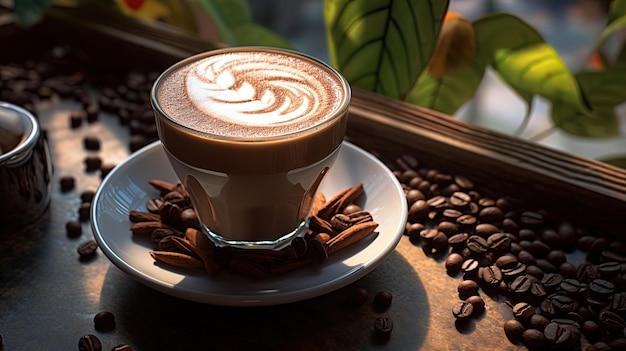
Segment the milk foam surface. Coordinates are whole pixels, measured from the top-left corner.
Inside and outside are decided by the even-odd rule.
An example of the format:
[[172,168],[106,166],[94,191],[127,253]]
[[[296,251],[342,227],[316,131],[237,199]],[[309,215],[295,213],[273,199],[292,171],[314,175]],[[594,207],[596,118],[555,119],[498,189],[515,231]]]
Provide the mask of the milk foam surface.
[[323,122],[331,117],[341,108],[346,95],[342,82],[323,68],[302,58],[273,52],[229,52],[205,57],[175,70],[161,82],[157,95],[164,112],[175,122],[198,131],[227,137],[248,138],[269,137],[297,132],[308,129]]

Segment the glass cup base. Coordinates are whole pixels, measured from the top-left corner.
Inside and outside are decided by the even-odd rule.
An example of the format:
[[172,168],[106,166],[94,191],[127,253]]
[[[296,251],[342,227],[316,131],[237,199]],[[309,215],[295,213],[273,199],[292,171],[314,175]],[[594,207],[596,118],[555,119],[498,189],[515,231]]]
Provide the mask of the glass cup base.
[[292,231],[274,240],[261,240],[257,241],[239,240],[240,239],[235,240],[226,238],[216,233],[212,232],[209,228],[202,224],[200,224],[201,229],[216,246],[223,247],[234,247],[244,249],[266,249],[277,250],[281,249],[289,244],[293,238],[304,235],[308,229],[309,220],[307,219]]

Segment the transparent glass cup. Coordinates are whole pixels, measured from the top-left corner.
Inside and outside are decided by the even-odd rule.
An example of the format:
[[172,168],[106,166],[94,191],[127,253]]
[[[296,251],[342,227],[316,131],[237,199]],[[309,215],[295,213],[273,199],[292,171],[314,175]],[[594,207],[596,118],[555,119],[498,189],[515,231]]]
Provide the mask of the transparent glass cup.
[[[151,96],[159,136],[173,169],[188,191],[204,232],[218,245],[251,248],[279,248],[293,238],[306,232],[314,196],[337,156],[345,134],[350,96],[350,88],[346,80],[332,68],[319,60],[293,51],[261,47],[237,47],[211,51],[193,56],[176,63],[161,74],[154,83]],[[263,99],[270,101],[262,113],[257,111],[241,113],[239,108],[249,108],[252,103],[264,105]],[[226,95],[206,97],[207,91],[226,89]],[[241,61],[234,64],[220,62],[234,57]],[[288,84],[282,85],[286,79],[282,69],[290,70]],[[293,64],[297,66],[296,70],[280,66]],[[223,135],[232,129],[238,130],[234,135]],[[314,78],[308,76],[308,69],[315,73]],[[296,102],[303,105],[288,107]],[[257,74],[264,79],[253,79]],[[300,125],[294,127],[296,119]],[[264,133],[272,128],[273,132]]]

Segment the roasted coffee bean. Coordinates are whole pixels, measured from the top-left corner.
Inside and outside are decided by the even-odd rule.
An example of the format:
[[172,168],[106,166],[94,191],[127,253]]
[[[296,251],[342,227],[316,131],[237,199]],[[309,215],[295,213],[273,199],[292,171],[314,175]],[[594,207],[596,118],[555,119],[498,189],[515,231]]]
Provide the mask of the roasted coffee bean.
[[101,351],[102,349],[102,345],[100,341],[97,336],[90,334],[88,334],[81,337],[78,342],[78,347],[80,351]]
[[100,141],[97,137],[91,136],[87,136],[83,138],[83,145],[86,150],[95,151],[101,150],[100,149]]
[[585,336],[587,339],[593,342],[599,338],[603,335],[603,331],[599,324],[592,320],[586,320],[582,323],[581,327],[581,331]]
[[487,238],[487,243],[489,248],[491,252],[500,253],[506,252],[510,249],[511,243],[511,239],[504,233],[494,233]]
[[564,314],[576,311],[580,305],[579,301],[568,296],[560,293],[556,293],[549,296],[543,301],[549,301],[556,310],[556,311]]
[[157,199],[152,199],[147,202],[146,205],[148,211],[152,213],[159,213],[160,209],[163,204],[163,200],[156,198]]
[[518,236],[520,241],[526,241],[530,242],[534,241],[538,239],[538,236],[534,230],[527,228],[521,228],[523,229],[519,229]]
[[437,232],[431,243],[433,249],[437,252],[445,252],[448,248],[448,238],[445,233],[441,232],[442,231],[437,231]]
[[[497,207],[492,205],[492,206],[485,207],[480,210],[478,214],[478,219],[483,223],[501,223],[504,218],[504,214],[501,209]],[[481,205],[480,203],[479,201],[479,205]]]
[[60,179],[60,183],[61,191],[64,192],[68,192],[74,189],[75,187],[75,178],[72,176],[62,176]]
[[352,225],[352,222],[349,216],[342,213],[338,213],[333,216],[330,221],[331,226],[338,232],[341,232],[345,230]]
[[529,277],[524,275],[516,277],[508,286],[509,291],[519,298],[527,297],[530,293],[530,291],[534,278]]
[[85,171],[88,172],[94,172],[98,170],[99,170],[102,165],[102,159],[98,156],[90,155],[85,157],[84,161],[85,167]]
[[526,302],[519,302],[512,307],[512,311],[513,315],[516,319],[521,321],[523,323],[527,320],[533,315],[535,314],[535,308],[530,304]]
[[476,235],[473,235],[468,237],[466,244],[467,248],[473,253],[477,255],[484,255],[489,249],[488,243],[486,239],[480,236]]
[[544,222],[544,218],[542,214],[538,212],[530,211],[525,211],[521,213],[520,218],[520,223],[525,226],[531,228],[535,228],[543,224]]
[[87,240],[79,245],[77,248],[77,251],[81,260],[86,260],[91,258],[95,256],[98,246],[97,242],[94,240]]
[[389,337],[393,329],[393,322],[391,318],[384,316],[386,317],[379,317],[375,318],[374,325],[374,332],[377,337]]
[[310,251],[316,263],[321,264],[327,261],[329,256],[327,249],[325,244],[320,241],[316,240],[311,240],[308,244],[308,251]]
[[389,291],[384,290],[379,292],[374,296],[374,298],[373,303],[375,307],[380,308],[388,308],[391,304],[393,297],[392,293]]
[[503,231],[514,234],[514,235],[518,235],[520,230],[518,225],[517,224],[513,219],[509,218],[504,218],[501,225],[503,230]]
[[460,232],[457,224],[452,222],[446,221],[442,221],[437,225],[437,229],[441,232],[443,232],[448,237],[450,237]]
[[534,280],[533,280],[531,284],[530,293],[534,300],[535,301],[540,301],[548,295],[548,293],[543,285],[540,281]]
[[466,247],[466,243],[469,236],[467,233],[458,233],[448,238],[448,243],[452,248],[454,250],[459,250],[465,247]]
[[618,314],[614,312],[610,311],[601,311],[598,317],[598,323],[604,328],[611,332],[622,332],[626,326],[624,319]]
[[502,280],[502,273],[500,269],[495,265],[491,265],[483,268],[480,273],[481,279],[488,287],[495,287],[499,285]]
[[501,269],[505,268],[509,268],[517,266],[518,262],[517,258],[513,255],[509,254],[504,254],[496,259],[495,264]]
[[73,113],[69,115],[70,124],[70,128],[73,129],[77,129],[80,127],[81,127],[83,120],[83,115],[81,114],[75,114]]
[[598,272],[600,276],[606,279],[610,279],[616,277],[622,270],[621,264],[620,263],[616,261],[611,261],[613,262],[607,262],[599,264],[598,268]]
[[586,292],[588,287],[587,285],[575,279],[568,278],[563,280],[559,286],[559,290],[570,296],[580,296]]
[[452,194],[450,196],[449,200],[451,205],[452,205],[457,208],[461,209],[467,206],[472,200],[470,196],[466,193],[462,192],[459,191]]
[[426,200],[425,196],[420,190],[416,189],[410,189],[405,195],[406,198],[409,206],[413,204],[415,201],[420,200]]
[[500,229],[496,226],[492,224],[488,223],[481,223],[475,226],[474,234],[484,238],[487,238],[491,235],[500,231]]
[[623,291],[621,292],[614,293],[611,299],[610,307],[612,311],[622,314],[626,312],[626,292]]
[[465,231],[471,231],[477,223],[477,218],[472,215],[468,214],[464,214],[456,219],[456,223],[459,225],[459,229]]
[[558,267],[554,265],[549,261],[546,259],[537,259],[536,262],[536,267],[537,265],[540,269],[546,273],[554,273],[558,272]]
[[[464,214],[462,212],[455,209],[445,209],[442,214],[443,218],[447,221],[455,222],[456,224],[456,220]],[[458,222],[457,224],[457,229],[458,227]]]
[[86,190],[81,193],[80,198],[82,203],[91,203],[95,195],[95,192],[92,190]]
[[113,313],[108,311],[104,311],[97,313],[94,317],[94,328],[98,331],[108,331],[114,329],[116,324],[115,317]]
[[577,276],[577,267],[571,263],[567,262],[565,262],[559,266],[559,273],[565,278],[576,278]]
[[510,341],[515,344],[522,340],[522,335],[525,330],[525,328],[521,322],[515,319],[511,319],[506,321],[503,326],[505,334]]
[[188,208],[184,210],[183,210],[181,214],[180,215],[180,222],[183,227],[188,228],[198,228],[199,226],[199,218],[198,220],[197,214],[193,208]]
[[528,327],[531,328],[539,330],[544,330],[546,326],[550,323],[550,320],[541,314],[535,313],[529,318],[528,323]]
[[567,258],[564,251],[560,250],[551,250],[546,257],[547,260],[552,264],[557,267],[566,262]]
[[528,265],[526,268],[525,274],[529,276],[535,277],[536,279],[540,280],[544,277],[545,273],[538,266],[534,265]]
[[591,254],[599,254],[603,251],[607,249],[609,243],[607,239],[603,238],[599,237],[601,238],[595,238],[590,244],[587,248],[586,251]]
[[485,301],[478,295],[473,295],[468,297],[465,301],[469,303],[473,306],[473,315],[477,315],[483,312],[485,308]]
[[470,296],[477,295],[479,290],[479,286],[478,283],[473,280],[463,280],[458,284],[457,289],[458,292],[461,297],[462,298],[466,298]]
[[439,232],[438,230],[433,228],[428,228],[430,229],[425,229],[420,232],[420,237],[426,244],[430,245]]
[[454,304],[452,308],[452,313],[455,318],[460,321],[468,319],[473,315],[473,305],[470,303],[466,301],[459,301],[455,303]]
[[529,250],[535,257],[539,257],[541,258],[545,257],[549,254],[552,249],[547,244],[542,241],[538,240],[534,240],[533,242],[532,240]]
[[421,240],[420,233],[421,231],[425,229],[425,228],[424,224],[417,222],[419,223],[413,223],[407,222],[406,234],[408,235],[412,243],[416,244]]
[[73,220],[69,220],[71,221],[66,222],[65,229],[66,227],[66,232],[68,237],[77,237],[81,235],[82,233],[82,225],[79,221]]
[[464,279],[473,279],[477,277],[480,266],[478,261],[475,259],[469,258],[464,261],[461,267],[462,270],[464,274]]
[[462,255],[458,253],[451,253],[446,259],[445,263],[445,267],[448,273],[451,274],[455,274],[461,270],[461,267],[463,263],[464,259]]
[[546,339],[554,348],[559,349],[572,349],[580,345],[580,333],[577,329],[573,328],[569,328],[559,323],[551,322],[544,329],[544,335]]
[[528,266],[532,265],[536,265],[536,260],[534,256],[529,252],[525,250],[521,250],[517,255],[518,261],[527,265]]
[[595,279],[600,278],[600,276],[597,265],[586,262],[579,265],[577,269],[577,279],[583,282],[589,282]]
[[90,219],[91,207],[91,203],[82,203],[79,207],[78,212],[79,216],[79,220],[82,222],[86,222]]
[[562,241],[560,236],[555,229],[545,229],[541,232],[540,236],[540,240],[546,244],[547,245],[553,248],[561,247],[562,245]]
[[563,276],[557,273],[547,273],[541,280],[541,282],[546,290],[550,292],[553,292],[557,290],[560,286],[563,281]]
[[548,344],[543,332],[536,329],[525,329],[522,334],[522,343],[528,350],[533,351],[540,350],[544,350]]
[[428,215],[429,207],[428,203],[424,200],[417,200],[410,206],[408,214],[408,220],[411,222],[417,222],[423,219]]
[[302,237],[298,236],[293,239],[290,244],[294,251],[297,257],[301,257],[305,256],[307,252],[307,248],[308,244],[307,245],[307,240]]
[[590,295],[596,298],[601,299],[607,299],[613,295],[615,291],[615,285],[609,281],[602,279],[594,279],[589,283],[588,288]]
[[511,281],[515,279],[520,276],[524,275],[526,270],[526,265],[520,262],[518,262],[515,266],[511,267],[501,268],[501,271],[503,276],[503,280],[507,281]]
[[368,300],[369,294],[367,290],[363,288],[357,287],[350,289],[346,300],[347,304],[351,306],[359,306],[364,304]]

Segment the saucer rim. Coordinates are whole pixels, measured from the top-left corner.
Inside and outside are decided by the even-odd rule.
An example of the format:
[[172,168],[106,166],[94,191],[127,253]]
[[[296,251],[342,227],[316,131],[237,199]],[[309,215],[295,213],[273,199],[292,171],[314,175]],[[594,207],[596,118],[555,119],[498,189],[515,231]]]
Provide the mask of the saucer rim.
[[[230,306],[262,306],[275,305],[300,301],[323,295],[348,285],[363,277],[380,265],[395,249],[403,235],[408,211],[406,201],[400,201],[400,208],[398,222],[390,233],[385,235],[387,242],[381,243],[382,247],[378,254],[370,257],[362,263],[348,269],[344,272],[331,277],[323,283],[298,290],[293,290],[272,294],[260,295],[258,290],[253,296],[244,291],[240,294],[204,293],[186,285],[174,285],[139,269],[136,264],[129,262],[113,249],[109,243],[113,243],[111,236],[104,233],[107,229],[101,228],[98,217],[101,206],[101,199],[115,177],[126,172],[141,163],[144,158],[154,157],[154,153],[165,152],[157,148],[162,147],[161,142],[157,140],[132,154],[113,169],[103,180],[94,197],[91,214],[91,225],[94,237],[106,257],[117,267],[137,281],[157,291],[186,300],[207,304]],[[403,189],[394,174],[378,159],[364,150],[348,141],[344,141],[341,148],[346,147],[373,162],[393,185],[395,189],[388,189],[398,193],[400,199],[404,199]],[[358,251],[351,255],[337,256],[332,264],[337,264],[356,256]],[[207,275],[202,277],[200,272],[198,279],[214,279]],[[277,283],[286,278],[281,276],[276,278]],[[149,255],[145,255],[147,260],[153,261]],[[128,236],[132,235],[129,229]]]

